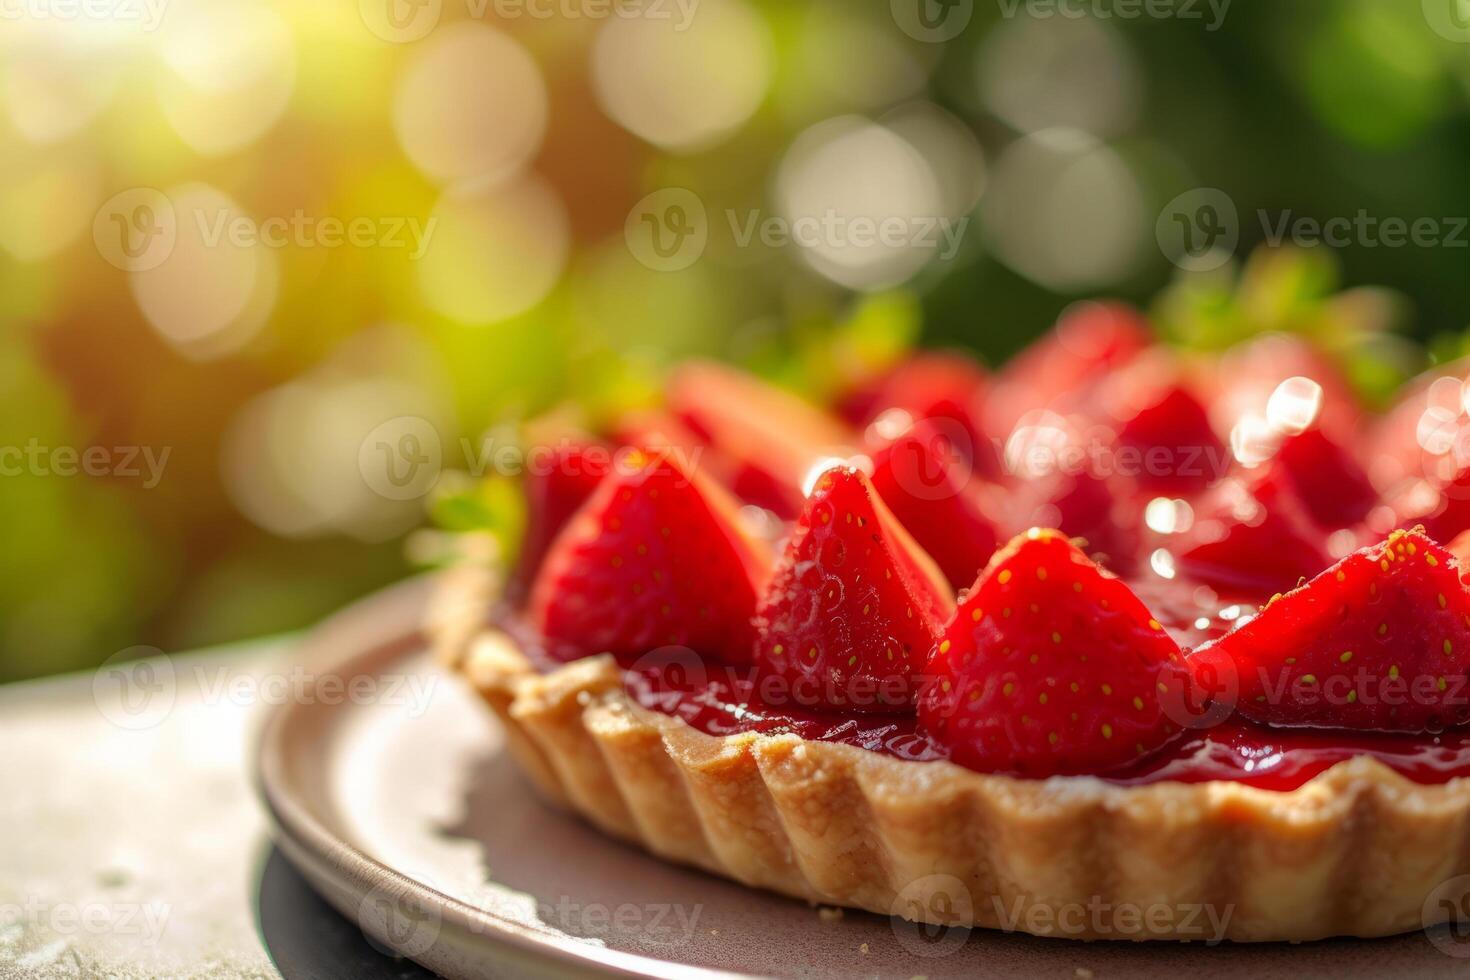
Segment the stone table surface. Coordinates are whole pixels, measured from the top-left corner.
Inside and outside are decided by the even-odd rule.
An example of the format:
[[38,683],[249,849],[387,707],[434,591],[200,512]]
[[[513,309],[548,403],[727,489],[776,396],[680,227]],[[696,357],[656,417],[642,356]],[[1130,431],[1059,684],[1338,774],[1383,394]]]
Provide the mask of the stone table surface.
[[200,653],[105,665],[97,671],[0,687],[0,978],[101,977],[339,978],[428,977],[412,963],[387,957],[370,945],[356,926],[325,905],[272,846],[250,775],[255,734],[268,706],[291,693],[290,640],[274,640]]

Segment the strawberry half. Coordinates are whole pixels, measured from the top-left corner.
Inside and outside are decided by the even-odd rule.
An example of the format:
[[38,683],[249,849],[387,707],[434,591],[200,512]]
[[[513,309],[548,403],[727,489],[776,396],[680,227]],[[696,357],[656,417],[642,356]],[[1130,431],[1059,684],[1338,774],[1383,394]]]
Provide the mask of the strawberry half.
[[600,485],[554,543],[543,564],[532,591],[528,614],[553,656],[564,661],[599,653],[638,654],[666,645],[678,645],[735,662],[748,662],[753,635],[750,622],[770,557],[737,529],[733,502],[717,487],[668,458],[638,454],[628,461],[628,471],[615,470]]
[[536,465],[528,469],[523,488],[526,501],[526,530],[522,540],[520,558],[510,586],[513,597],[520,599],[529,588],[552,542],[571,517],[593,492],[611,468],[612,453],[609,447],[596,443],[571,442],[551,447],[535,456]]
[[1470,720],[1466,675],[1470,665],[1470,603],[1457,558],[1418,531],[1394,531],[1386,540],[1348,556],[1307,584],[1268,603],[1259,615],[1219,640],[1210,648],[1230,656],[1239,678],[1238,711],[1247,718],[1274,725],[1412,732],[1435,731]]
[[924,420],[904,430],[874,451],[873,485],[900,523],[935,561],[951,585],[957,589],[969,585],[994,552],[998,543],[997,523],[990,514],[981,483],[972,478],[971,464],[958,454],[943,430],[933,421]]
[[1194,525],[1177,548],[1180,568],[1193,578],[1227,593],[1263,596],[1290,589],[1319,573],[1331,562],[1321,543],[1322,539],[1295,493],[1277,481],[1261,478],[1250,484],[1234,478],[1221,482],[1200,504]]
[[1225,447],[1214,431],[1205,408],[1191,392],[1181,385],[1175,384],[1161,388],[1121,426],[1118,437],[1119,448],[1130,450],[1137,455],[1137,483],[1147,492],[1185,494],[1201,490],[1215,481]]
[[1056,528],[1069,537],[1084,541],[1088,553],[1098,558],[1112,571],[1128,574],[1135,568],[1140,545],[1137,515],[1141,508],[1130,508],[1120,502],[1132,494],[1133,489],[1126,477],[1105,478],[1083,470],[1076,473],[1053,472],[1033,480],[1019,493],[1021,518],[1012,527],[1039,526]]
[[889,511],[861,471],[840,466],[821,474],[804,508],[757,613],[756,664],[788,686],[791,698],[809,701],[803,706],[880,712],[909,710],[916,687],[915,679],[953,607],[953,598],[938,570]]
[[683,365],[670,379],[667,392],[669,410],[723,459],[721,475],[737,496],[788,519],[794,517],[804,504],[802,488],[810,470],[825,456],[844,457],[852,452],[855,436],[835,418],[796,396],[737,370],[713,363],[694,362]]
[[1059,531],[1032,529],[1000,551],[960,606],[930,662],[928,683],[918,702],[921,721],[951,750],[955,762],[981,771],[1043,776],[1072,773],[1102,773],[1123,765],[1165,744],[1179,728],[1161,710],[1161,693],[1182,696],[1186,676],[1179,647],[1126,585],[1099,568]]
[[966,355],[956,352],[930,352],[911,356],[870,387],[850,394],[839,406],[839,414],[860,427],[871,423],[885,412],[898,408],[916,421],[935,420],[950,435],[953,448],[974,470],[987,479],[997,478],[1001,473],[999,451],[980,423],[989,378],[978,362]]
[[1361,465],[1340,445],[1317,427],[1287,438],[1282,444],[1270,466],[1279,469],[1316,522],[1324,529],[1333,530],[1350,526],[1362,520],[1380,499]]
[[988,395],[985,417],[987,431],[1007,435],[1027,412],[1040,408],[1054,407],[1060,402],[1085,402],[1100,381],[1149,348],[1153,341],[1147,324],[1136,310],[1121,303],[1083,302],[1067,308],[1058,319],[1055,328],[1013,358],[992,385]]

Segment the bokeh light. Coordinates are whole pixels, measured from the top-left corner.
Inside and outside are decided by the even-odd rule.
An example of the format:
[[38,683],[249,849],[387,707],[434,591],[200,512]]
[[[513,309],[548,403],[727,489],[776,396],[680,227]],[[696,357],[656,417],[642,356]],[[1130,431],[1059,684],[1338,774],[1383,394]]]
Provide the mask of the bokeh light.
[[568,218],[555,190],[542,179],[531,176],[509,185],[494,186],[482,181],[467,181],[446,188],[429,219],[427,251],[417,264],[418,279],[426,304],[464,323],[477,324],[502,320],[520,314],[544,298],[555,284],[565,264],[569,242]]
[[465,23],[441,29],[417,51],[401,77],[393,101],[393,125],[406,154],[427,176],[443,181],[475,178],[487,181],[499,181],[517,173],[539,148],[547,125],[548,99],[539,69],[523,47],[503,33],[481,24]]
[[166,118],[181,138],[198,153],[214,155],[230,153],[255,141],[281,118],[291,97],[296,77],[296,53],[292,32],[282,17],[266,6],[246,0],[216,0],[210,4],[191,5],[169,13],[159,34],[162,57],[167,69],[158,73],[156,92]]
[[1061,292],[1083,290],[1128,277],[1142,261],[1148,220],[1142,191],[1125,161],[1111,148],[1079,129],[1047,129],[1021,138],[1008,145],[997,160],[982,207],[987,235],[996,254],[1017,272],[1046,287]]
[[1130,53],[1121,38],[1106,22],[1089,18],[1055,17],[1045,18],[1019,17],[1001,22],[978,49],[975,68],[980,97],[991,112],[1021,132],[1029,133],[1056,127],[1076,127],[1104,137],[1128,130],[1141,107],[1141,83]]
[[158,266],[130,274],[130,285],[137,304],[147,321],[160,335],[183,350],[204,356],[217,356],[244,345],[265,323],[276,299],[275,254],[262,241],[253,241],[254,220],[223,191],[199,183],[175,188],[166,193],[175,214],[176,238],[172,250]]
[[608,115],[637,136],[666,149],[690,151],[712,146],[745,122],[758,107],[769,85],[773,68],[772,42],[762,14],[742,0],[704,0],[688,19],[630,16],[609,18],[600,29],[592,56],[593,78],[598,99]]
[[[794,139],[775,177],[780,212],[790,224],[802,255],[822,275],[852,288],[878,288],[899,283],[913,275],[940,246],[938,221],[946,216],[942,192],[928,164],[913,145],[892,130],[859,117],[847,116],[818,123]],[[895,229],[891,239],[875,232],[881,225]]]

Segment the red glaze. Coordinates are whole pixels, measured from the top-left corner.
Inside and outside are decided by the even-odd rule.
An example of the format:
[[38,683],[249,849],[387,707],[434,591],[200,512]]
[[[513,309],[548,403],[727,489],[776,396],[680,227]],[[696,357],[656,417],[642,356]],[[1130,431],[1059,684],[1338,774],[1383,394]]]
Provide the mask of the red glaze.
[[[1187,732],[1160,750],[1121,769],[1098,775],[1101,780],[1126,786],[1172,781],[1187,783],[1224,780],[1276,791],[1293,790],[1337,763],[1361,755],[1370,755],[1416,783],[1435,784],[1470,774],[1470,733],[1457,731],[1436,736],[1373,734],[1304,729],[1273,729],[1235,718],[1214,728]],[[948,749],[923,729],[915,716],[834,716],[802,706],[772,706],[760,699],[760,681],[751,668],[720,667],[691,681],[646,659],[628,674],[627,690],[644,706],[680,718],[701,731],[718,736],[751,730],[768,734],[793,733],[805,739],[850,745],[907,760],[932,761],[950,758]],[[784,697],[786,689],[776,686],[771,692]]]
[[[1380,734],[1333,730],[1271,728],[1233,717],[1212,728],[1186,731],[1165,747],[1123,768],[1096,776],[1103,781],[1123,785],[1224,780],[1276,791],[1294,790],[1337,763],[1361,755],[1371,756],[1415,783],[1435,784],[1470,775],[1470,730],[1456,730],[1437,735]],[[628,672],[625,686],[644,707],[681,718],[696,729],[718,737],[738,732],[793,733],[805,739],[852,745],[906,760],[932,761],[950,758],[948,750],[921,727],[916,715],[843,715],[821,710],[821,692],[793,690],[776,681],[763,682],[755,667],[718,664],[689,655],[672,661],[655,655],[619,657]],[[1129,583],[1181,645],[1187,649],[1220,635],[1242,619],[1254,616],[1264,598],[1214,597],[1208,587],[1187,579],[1149,579]],[[530,655],[544,670],[557,667],[522,622],[507,622]]]

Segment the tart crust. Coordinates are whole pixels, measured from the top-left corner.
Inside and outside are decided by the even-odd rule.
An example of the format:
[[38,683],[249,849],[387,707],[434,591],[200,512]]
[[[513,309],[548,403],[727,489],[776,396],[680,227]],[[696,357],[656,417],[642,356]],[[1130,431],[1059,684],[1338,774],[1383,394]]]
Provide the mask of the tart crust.
[[942,925],[979,926],[1082,939],[1309,940],[1333,936],[1374,937],[1416,930],[1445,920],[1448,904],[1429,901],[1446,882],[1470,872],[1470,778],[1434,785],[1416,784],[1367,756],[1341,762],[1295,790],[1280,792],[1224,781],[1117,786],[1088,776],[1029,780],[978,773],[945,761],[911,762],[848,745],[752,732],[716,737],[636,704],[623,689],[621,672],[609,656],[592,657],[541,675],[507,634],[481,627],[472,636],[461,628],[439,631],[441,656],[474,687],[504,724],[513,755],[546,800],[657,856],[815,903],[846,906]]

